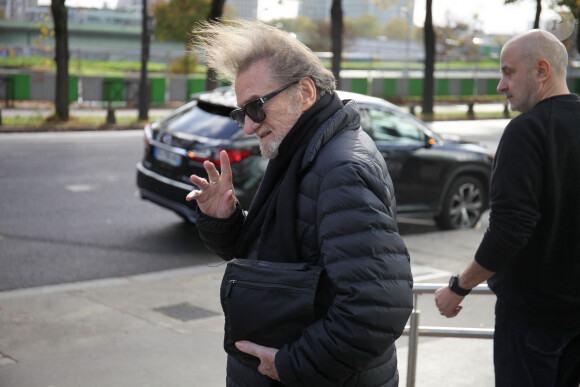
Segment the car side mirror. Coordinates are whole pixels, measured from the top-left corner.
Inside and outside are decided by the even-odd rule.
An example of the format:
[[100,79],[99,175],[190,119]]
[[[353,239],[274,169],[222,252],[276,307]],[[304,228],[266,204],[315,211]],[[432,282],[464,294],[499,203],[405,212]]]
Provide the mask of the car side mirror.
[[426,136],[425,139],[425,148],[431,148],[436,142],[436,140],[428,136]]

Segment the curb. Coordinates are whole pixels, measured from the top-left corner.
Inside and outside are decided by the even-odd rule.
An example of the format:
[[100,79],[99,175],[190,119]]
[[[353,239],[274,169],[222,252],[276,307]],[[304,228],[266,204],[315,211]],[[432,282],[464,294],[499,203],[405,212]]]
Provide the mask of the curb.
[[225,261],[216,260],[216,262],[180,268],[170,269],[121,277],[114,277],[75,282],[14,289],[0,291],[0,301],[10,299],[36,296],[67,292],[77,292],[79,291],[114,286],[165,280],[171,280],[186,277],[191,277],[225,269]]
[[74,126],[62,125],[46,125],[37,127],[31,126],[0,126],[0,133],[27,133],[50,132],[91,131],[111,131],[134,130],[143,130],[145,124],[131,124],[127,125],[113,124],[101,124],[99,125],[78,125]]

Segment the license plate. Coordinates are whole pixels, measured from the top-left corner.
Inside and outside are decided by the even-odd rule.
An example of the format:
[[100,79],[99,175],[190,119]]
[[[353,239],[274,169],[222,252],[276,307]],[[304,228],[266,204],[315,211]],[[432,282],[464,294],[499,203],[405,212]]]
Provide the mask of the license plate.
[[164,162],[173,166],[178,167],[180,166],[182,161],[182,157],[176,153],[172,152],[159,148],[155,147],[157,148],[154,148],[154,157],[158,160]]

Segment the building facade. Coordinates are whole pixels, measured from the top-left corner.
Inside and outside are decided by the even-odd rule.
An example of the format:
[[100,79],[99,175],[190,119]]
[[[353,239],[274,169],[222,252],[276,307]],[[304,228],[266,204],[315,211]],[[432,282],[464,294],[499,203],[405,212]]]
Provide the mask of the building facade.
[[27,21],[26,9],[37,6],[37,0],[0,0],[0,10],[4,10],[4,19],[9,20],[23,21]]
[[[257,19],[258,13],[258,0],[227,0],[225,4],[228,7],[233,11],[233,16],[244,19]],[[274,1],[270,0],[268,1]]]
[[[376,15],[379,22],[384,24],[393,18],[398,17],[403,18],[408,21],[412,22],[414,6],[414,0],[400,0],[391,2],[385,1],[383,6],[379,4],[374,0],[342,0],[343,16],[354,19],[365,14],[369,14]],[[315,21],[330,20],[330,13],[332,4],[332,0],[309,0],[300,2],[298,14],[305,16]]]

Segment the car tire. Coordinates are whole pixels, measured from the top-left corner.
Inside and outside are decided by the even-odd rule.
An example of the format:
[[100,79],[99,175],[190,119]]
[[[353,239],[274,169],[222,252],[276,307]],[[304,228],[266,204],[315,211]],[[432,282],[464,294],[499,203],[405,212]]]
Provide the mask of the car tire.
[[487,207],[487,194],[484,186],[478,178],[470,176],[461,176],[451,183],[443,201],[441,214],[435,217],[435,221],[438,227],[443,230],[450,230],[471,228],[475,226],[479,220],[483,212]]

